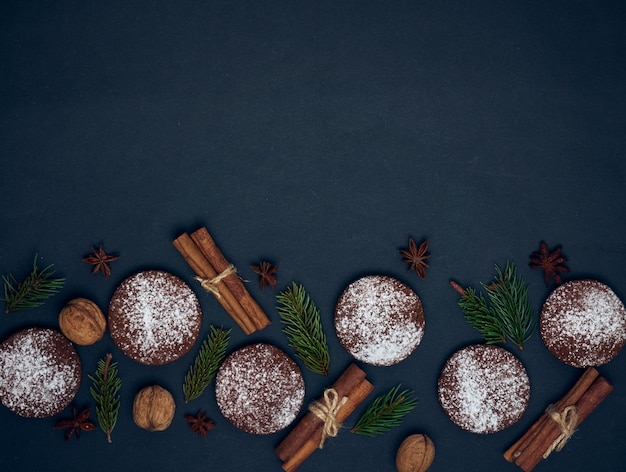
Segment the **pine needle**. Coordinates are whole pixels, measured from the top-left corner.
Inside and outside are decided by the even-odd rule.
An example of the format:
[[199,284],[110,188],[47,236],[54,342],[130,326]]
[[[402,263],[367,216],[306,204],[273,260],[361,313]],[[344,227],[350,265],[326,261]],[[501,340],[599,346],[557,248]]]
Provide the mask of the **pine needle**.
[[407,389],[400,391],[401,384],[398,384],[386,393],[376,398],[369,406],[351,430],[353,433],[370,436],[375,436],[386,432],[399,425],[407,414],[417,406],[417,400],[414,396],[414,392]]
[[193,365],[189,369],[184,379],[183,388],[186,403],[200,396],[211,382],[224,358],[230,337],[231,330],[226,330],[210,326],[210,332],[204,341],[196,358]]
[[115,427],[120,407],[120,396],[118,393],[121,386],[121,380],[118,376],[117,362],[111,363],[112,356],[109,352],[104,359],[98,360],[98,367],[95,376],[87,376],[92,380],[93,384],[90,388],[90,392],[97,404],[96,409],[96,413],[100,428],[105,432],[108,442],[112,443],[111,434]]
[[5,313],[28,310],[39,306],[43,304],[44,300],[54,295],[64,287],[65,278],[51,278],[55,272],[52,264],[42,269],[38,268],[37,263],[38,255],[36,254],[34,258],[33,267],[32,271],[24,281],[18,282],[12,274],[2,277],[4,282],[4,300],[6,303]]
[[290,346],[295,349],[297,355],[304,363],[307,368],[316,373],[327,376],[330,368],[330,358],[326,339],[321,322],[320,313],[302,286],[292,282],[292,287],[276,296],[279,304],[278,312],[282,322],[287,326],[282,331],[287,335]]

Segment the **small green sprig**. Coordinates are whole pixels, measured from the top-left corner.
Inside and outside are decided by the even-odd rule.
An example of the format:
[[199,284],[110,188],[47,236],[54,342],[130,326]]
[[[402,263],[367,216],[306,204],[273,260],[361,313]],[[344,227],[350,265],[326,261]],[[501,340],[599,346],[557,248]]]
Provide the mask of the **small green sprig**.
[[535,325],[535,316],[529,299],[527,286],[522,277],[517,275],[516,266],[508,260],[503,272],[496,264],[496,275],[490,284],[481,284],[487,294],[487,298],[471,287],[463,289],[460,285],[455,282],[450,283],[461,295],[458,303],[470,325],[479,331],[488,344],[504,343],[508,339],[515,343],[521,350],[533,333]]
[[469,287],[464,290],[463,294],[458,303],[461,308],[466,315],[466,318],[470,324],[481,333],[488,344],[496,344],[506,342],[503,324],[499,317],[493,315],[489,308],[486,300],[483,294],[476,291],[473,287]]
[[413,391],[407,389],[400,391],[401,385],[400,383],[386,393],[374,399],[352,429],[351,432],[358,434],[370,436],[375,436],[388,431],[394,427],[399,425],[407,414],[416,407],[417,401]]
[[121,380],[118,376],[117,362],[111,362],[113,356],[109,353],[103,359],[98,360],[98,367],[95,376],[88,375],[94,384],[90,388],[90,392],[97,404],[96,411],[97,418],[101,429],[105,432],[108,442],[112,443],[111,434],[116,424],[120,406],[120,398],[119,391],[121,387]]
[[183,391],[186,403],[200,396],[211,382],[224,358],[230,337],[231,329],[226,330],[210,326],[210,332],[204,341],[196,358],[193,365],[189,369],[185,377],[183,385]]
[[295,349],[297,355],[304,363],[307,368],[316,373],[327,376],[330,368],[330,357],[327,343],[320,317],[320,313],[302,286],[292,282],[292,286],[277,296],[278,304],[278,312],[282,322],[286,326],[282,331],[287,335],[290,346]]
[[499,314],[503,325],[505,336],[522,349],[524,344],[531,337],[535,324],[535,318],[528,294],[528,288],[521,276],[517,276],[516,267],[512,263],[507,262],[504,273],[496,266],[497,274],[492,284],[485,287],[494,312]]
[[6,303],[5,313],[28,310],[39,306],[43,304],[44,300],[54,295],[64,287],[65,278],[51,278],[55,272],[52,263],[41,270],[37,265],[38,254],[34,258],[33,267],[32,271],[24,281],[18,282],[12,274],[2,277],[4,282],[4,300]]

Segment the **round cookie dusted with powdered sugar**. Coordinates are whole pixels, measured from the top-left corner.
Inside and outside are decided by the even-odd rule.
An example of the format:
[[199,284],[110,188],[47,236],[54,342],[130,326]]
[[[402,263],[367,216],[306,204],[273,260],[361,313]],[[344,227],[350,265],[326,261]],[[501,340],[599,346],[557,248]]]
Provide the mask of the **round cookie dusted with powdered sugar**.
[[395,278],[379,275],[370,275],[358,279],[347,286],[339,297],[335,310],[335,330],[341,344],[355,359],[370,364],[380,366],[390,366],[407,358],[421,342],[424,332],[425,325],[424,310],[420,299],[412,289]]
[[300,370],[294,361],[280,349],[272,345],[264,343],[258,343],[243,347],[229,355],[221,365],[216,376],[215,387],[216,400],[222,415],[236,427],[251,434],[269,434],[274,433],[288,426],[294,421],[302,406],[305,393],[304,379]]
[[23,417],[40,418],[52,416],[64,410],[74,398],[80,386],[82,371],[78,354],[70,341],[56,329],[33,327],[16,332],[0,344],[0,401],[10,410]]
[[110,302],[108,312],[108,321],[110,334],[117,347],[130,358],[145,365],[161,365],[174,361],[188,352],[195,342],[200,331],[202,314],[198,300],[195,294],[183,280],[172,274],[164,271],[151,270],[137,273],[124,280],[115,290]]
[[467,346],[453,354],[444,365],[438,381],[438,400],[451,421],[463,429],[475,433],[493,433],[509,427],[518,421],[526,410],[530,396],[530,383],[526,370],[518,359],[508,351],[498,346],[482,344]]
[[626,310],[622,302],[610,287],[596,280],[584,279],[566,282],[555,289],[544,303],[540,316],[540,333],[545,345],[554,356],[569,365],[581,368],[605,364],[614,358],[622,349],[626,340]]

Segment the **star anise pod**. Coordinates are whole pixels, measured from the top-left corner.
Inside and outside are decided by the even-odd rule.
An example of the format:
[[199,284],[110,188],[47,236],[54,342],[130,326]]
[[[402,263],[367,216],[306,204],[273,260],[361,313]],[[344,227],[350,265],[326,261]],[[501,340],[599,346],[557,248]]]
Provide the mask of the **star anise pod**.
[[426,259],[431,257],[430,253],[427,252],[428,248],[428,240],[423,241],[420,245],[417,245],[413,239],[409,237],[409,245],[408,249],[403,249],[399,251],[403,257],[403,262],[410,264],[408,271],[414,270],[422,279],[425,279],[426,275],[425,269],[430,266],[426,263]]
[[53,429],[65,429],[65,440],[68,441],[75,432],[78,439],[81,431],[92,431],[96,429],[95,424],[89,421],[90,409],[86,408],[79,412],[73,405],[72,410],[73,418],[69,419],[63,419],[57,422]]
[[258,265],[254,265],[250,266],[251,270],[259,275],[259,283],[262,290],[264,290],[266,284],[270,286],[274,290],[276,285],[277,279],[276,274],[278,267],[266,261],[261,261]]
[[102,243],[98,249],[92,248],[92,253],[88,256],[82,259],[84,263],[85,262],[94,265],[92,272],[93,275],[101,270],[106,280],[110,277],[111,271],[109,263],[118,259],[120,257],[117,255],[110,255],[105,253]]
[[530,261],[529,266],[532,268],[541,268],[544,272],[544,280],[547,287],[550,283],[550,279],[554,279],[557,286],[561,284],[562,280],[560,274],[561,272],[566,273],[571,271],[563,264],[568,260],[561,255],[562,246],[560,245],[550,252],[547,245],[544,241],[541,241],[539,251],[533,252],[530,256]]
[[185,420],[189,423],[190,428],[193,432],[206,438],[209,430],[215,428],[214,422],[206,417],[206,413],[198,410],[195,416],[189,415],[185,416]]

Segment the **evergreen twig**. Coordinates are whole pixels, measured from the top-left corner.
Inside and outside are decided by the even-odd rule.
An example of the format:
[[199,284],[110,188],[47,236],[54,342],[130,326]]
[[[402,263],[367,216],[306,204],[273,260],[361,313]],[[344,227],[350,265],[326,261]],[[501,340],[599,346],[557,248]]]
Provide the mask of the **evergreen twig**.
[[320,313],[302,286],[292,282],[292,286],[276,296],[279,303],[278,312],[281,320],[286,326],[282,331],[287,335],[290,346],[294,348],[298,357],[302,360],[307,368],[316,373],[327,376],[330,368],[330,357],[327,344],[320,317]]
[[517,275],[516,266],[508,260],[503,272],[496,264],[496,275],[490,284],[481,284],[487,294],[487,298],[481,293],[470,287],[464,289],[454,281],[450,284],[462,295],[458,303],[470,325],[479,331],[484,338],[487,344],[505,343],[508,338],[522,350],[524,344],[531,336],[535,326],[535,318],[528,295],[527,286],[521,276]]
[[105,432],[108,442],[112,443],[111,434],[116,424],[120,406],[120,397],[119,392],[121,385],[121,380],[118,376],[117,362],[111,362],[112,356],[109,352],[104,359],[98,360],[98,367],[95,376],[88,375],[94,384],[90,388],[90,392],[97,404],[96,409],[97,418],[101,429]]
[[458,303],[465,314],[466,319],[470,325],[479,331],[488,344],[504,343],[506,339],[504,328],[500,319],[492,314],[485,298],[483,294],[478,292],[471,287],[467,287],[464,292]]
[[200,396],[211,382],[221,363],[224,358],[230,337],[231,329],[226,330],[210,326],[210,332],[204,341],[196,358],[193,365],[189,369],[185,377],[183,385],[183,391],[186,403]]
[[52,263],[41,270],[37,265],[38,254],[34,256],[33,269],[26,279],[20,282],[11,274],[2,277],[4,282],[4,300],[6,304],[5,312],[7,313],[31,309],[39,306],[43,304],[44,300],[52,296],[64,287],[65,278],[51,278],[55,272]]
[[374,399],[352,429],[353,433],[371,436],[375,436],[388,431],[394,427],[399,425],[404,418],[417,404],[417,400],[414,396],[414,392],[407,389],[400,391],[401,384],[398,384],[386,393]]
[[522,278],[518,277],[516,269],[513,263],[507,261],[504,272],[496,265],[497,274],[492,284],[483,286],[487,292],[493,311],[501,321],[506,337],[523,350],[524,343],[531,337],[535,323],[534,315],[528,295],[528,289]]

